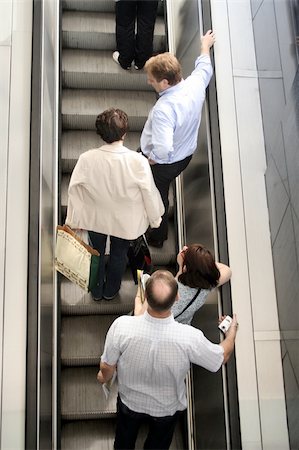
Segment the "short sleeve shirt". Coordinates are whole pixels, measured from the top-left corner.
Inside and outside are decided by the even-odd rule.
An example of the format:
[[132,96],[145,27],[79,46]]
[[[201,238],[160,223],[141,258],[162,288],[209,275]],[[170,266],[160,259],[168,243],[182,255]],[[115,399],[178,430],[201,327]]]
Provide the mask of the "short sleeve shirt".
[[207,340],[201,331],[191,326],[176,322],[172,315],[164,319],[153,318],[146,312],[140,316],[121,316],[114,321],[107,334],[104,350],[101,360],[110,365],[117,364],[119,394],[124,404],[133,411],[144,413],[158,417],[172,415],[177,411],[187,408],[185,378],[192,362],[213,372],[219,369],[223,361],[223,347]]

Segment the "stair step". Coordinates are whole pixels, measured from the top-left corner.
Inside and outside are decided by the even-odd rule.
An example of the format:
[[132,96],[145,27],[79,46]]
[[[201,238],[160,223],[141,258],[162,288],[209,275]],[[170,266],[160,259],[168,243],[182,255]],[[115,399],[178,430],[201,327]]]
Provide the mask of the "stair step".
[[119,316],[115,315],[100,315],[78,316],[66,316],[62,317],[61,328],[61,361],[64,366],[90,366],[98,364],[104,347],[105,338],[108,330],[113,321]]
[[61,443],[61,450],[113,450],[114,446],[115,428],[115,419],[103,419],[99,420],[73,421],[62,424]]
[[[129,117],[129,127],[131,131],[138,131],[142,130],[152,106],[155,102],[156,96],[154,92],[124,91],[95,90],[69,89],[65,89],[62,93],[62,124],[64,129],[91,130],[95,130],[95,119],[98,114],[111,107],[119,108],[127,113]],[[134,97],[134,103],[132,100]]]
[[[61,151],[61,165],[63,173],[71,173],[80,155],[90,149],[97,148],[105,144],[105,143],[95,131],[70,130],[62,132]],[[124,145],[131,150],[137,150],[140,146],[140,132],[128,132],[125,138]]]
[[83,11],[102,12],[115,12],[115,0],[62,0],[62,6],[63,10]]
[[[102,12],[115,12],[115,0],[63,0],[62,4],[63,10],[83,11]],[[164,11],[163,6],[163,0],[160,0],[158,7],[158,15],[163,15]]]
[[[71,11],[64,11],[62,17],[62,44],[63,48],[75,48],[93,50],[108,50],[113,51],[116,49],[115,28],[115,14],[110,12]],[[158,53],[165,50],[165,27],[163,17],[157,17],[154,34],[153,44],[154,52]]]
[[134,308],[134,300],[137,288],[134,283],[132,275],[128,268],[124,276],[119,294],[112,300],[108,301],[103,300],[99,301],[94,301],[90,293],[85,292],[81,288],[64,277],[62,278],[61,287],[61,311],[63,315],[73,315],[112,314],[118,315],[127,314]]
[[[61,450],[113,450],[114,439],[115,435],[115,420],[103,419],[101,420],[75,421],[62,424],[62,433]],[[183,443],[181,428],[182,423],[178,422],[175,431],[171,445],[169,450],[179,450],[186,449],[186,444]],[[141,426],[136,443],[136,449],[140,449],[142,448],[147,435],[147,427],[145,424]]]
[[117,383],[115,382],[107,400],[106,401],[102,387],[98,382],[96,378],[98,370],[98,366],[93,367],[63,368],[61,372],[61,414],[62,420],[80,420],[104,418],[108,418],[115,417],[116,409]]
[[142,70],[136,70],[133,68],[130,70],[124,70],[113,60],[111,51],[96,50],[65,49],[62,53],[62,84],[64,88],[97,89],[126,90],[142,90],[153,91],[153,89],[147,82],[146,73]]

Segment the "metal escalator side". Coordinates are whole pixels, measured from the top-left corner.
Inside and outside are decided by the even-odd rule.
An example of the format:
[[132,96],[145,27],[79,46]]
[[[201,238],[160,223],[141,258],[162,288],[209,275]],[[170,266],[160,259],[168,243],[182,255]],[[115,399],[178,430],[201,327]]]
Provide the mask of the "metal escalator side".
[[[227,243],[224,194],[223,189],[221,157],[221,145],[218,124],[217,95],[214,75],[207,90],[207,100],[203,110],[197,149],[190,164],[176,182],[178,199],[177,206],[182,226],[178,227],[179,241],[185,243],[200,242],[210,249],[214,250],[215,258],[227,264],[229,263]],[[208,449],[241,449],[241,444],[237,385],[235,359],[231,359],[217,374],[212,374],[197,366],[192,367],[191,376],[188,381],[190,406],[188,417],[189,440],[195,448]],[[210,3],[197,0],[187,0],[183,3],[167,1],[168,27],[170,50],[174,52],[181,62],[184,75],[188,76],[194,68],[194,62],[200,51],[200,38],[207,30],[212,29]],[[192,325],[202,330],[208,339],[216,343],[220,341],[217,320],[222,311],[226,314],[232,314],[230,285],[228,283],[219,290],[212,292],[203,308],[195,314]],[[213,65],[213,50],[211,56]]]

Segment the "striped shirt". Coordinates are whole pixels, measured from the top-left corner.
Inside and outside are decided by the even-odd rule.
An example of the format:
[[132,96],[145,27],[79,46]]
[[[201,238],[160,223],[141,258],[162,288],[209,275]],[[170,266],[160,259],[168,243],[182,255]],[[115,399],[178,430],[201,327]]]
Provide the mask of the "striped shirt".
[[192,362],[215,373],[223,363],[223,347],[207,340],[201,331],[191,326],[179,323],[174,320],[173,315],[163,319],[151,317],[146,311],[142,316],[121,316],[114,321],[107,334],[104,350],[101,360],[109,365],[117,364],[119,394],[123,403],[133,411],[144,413],[157,417],[172,415],[177,411],[186,409],[187,405],[186,395],[185,378]]

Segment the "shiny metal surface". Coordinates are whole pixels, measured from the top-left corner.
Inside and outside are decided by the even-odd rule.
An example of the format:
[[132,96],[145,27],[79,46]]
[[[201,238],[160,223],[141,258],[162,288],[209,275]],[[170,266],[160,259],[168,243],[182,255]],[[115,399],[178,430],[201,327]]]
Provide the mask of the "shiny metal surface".
[[59,78],[58,74],[59,58],[58,48],[59,42],[59,2],[44,0],[35,5],[34,12],[33,39],[33,77],[34,89],[33,93],[31,159],[31,169],[30,236],[29,280],[28,353],[27,386],[27,414],[26,447],[39,449],[56,448],[56,406],[57,402],[56,371],[56,327],[56,275],[53,268],[53,253],[55,238],[55,228],[57,221],[57,210],[58,116],[58,92]]
[[[213,184],[213,174],[207,105],[203,110],[198,142],[198,148],[194,155],[190,164],[181,176],[181,180],[177,184],[182,186],[182,198],[183,204],[180,209],[184,212],[185,224],[181,237],[185,238],[184,244],[199,242],[203,244],[217,255],[217,228]],[[229,425],[228,416],[225,406],[225,395],[221,370],[216,374],[212,374],[194,365],[192,372],[192,404],[189,414],[193,414],[195,448],[210,449],[220,449],[229,448]],[[182,64],[184,76],[188,76],[194,68],[194,62],[200,51],[200,36],[206,30],[202,30],[202,15],[201,6],[197,0],[187,0],[171,4],[175,35],[172,40],[176,45],[176,54]],[[220,337],[217,328],[218,311],[219,307],[217,293],[212,293],[207,304],[194,317],[193,325],[203,330],[208,338],[214,342],[219,342]],[[189,446],[193,445],[192,440],[192,433],[189,433]]]

